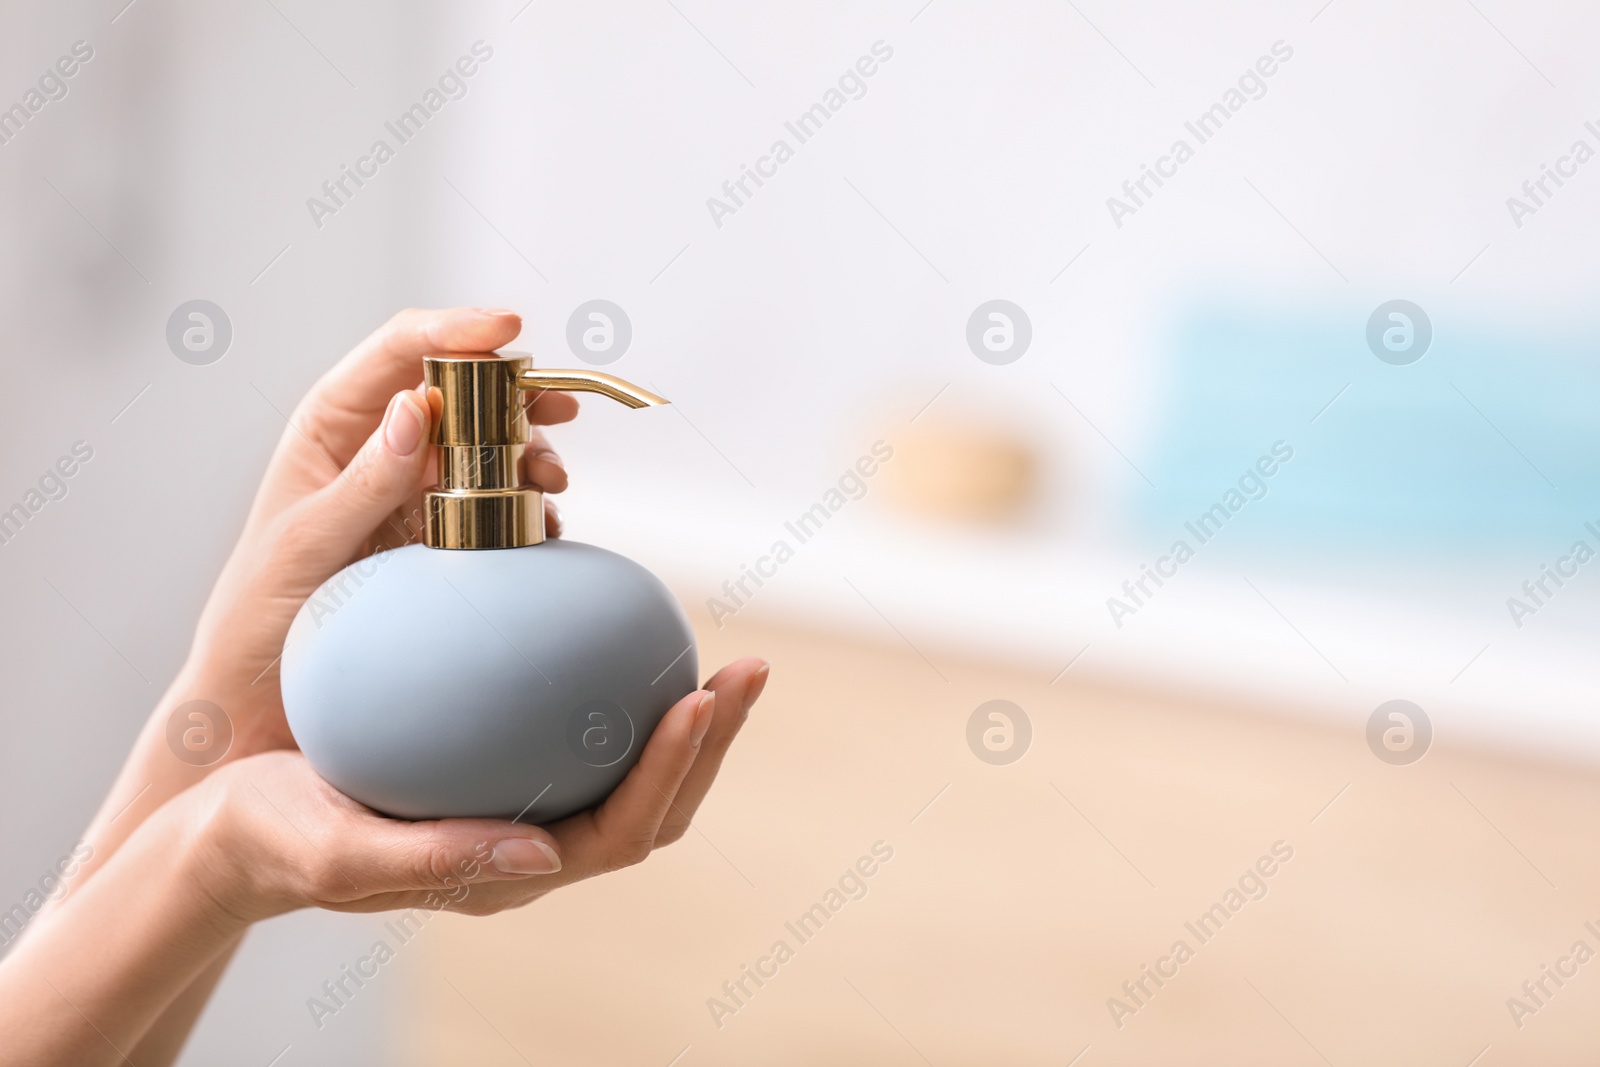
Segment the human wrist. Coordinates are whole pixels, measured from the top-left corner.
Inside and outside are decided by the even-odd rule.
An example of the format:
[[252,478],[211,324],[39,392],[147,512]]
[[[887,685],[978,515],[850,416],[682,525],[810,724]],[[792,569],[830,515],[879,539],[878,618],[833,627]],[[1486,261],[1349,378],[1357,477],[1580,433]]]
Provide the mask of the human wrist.
[[[99,872],[31,925],[0,966],[0,1029],[6,1032],[5,1063],[112,1063],[111,1052],[136,1046],[179,996],[231,949],[249,923],[230,903],[226,883],[219,880],[188,803],[166,803],[133,832]],[[116,1062],[128,1061],[119,1051]]]
[[172,824],[156,831],[168,837],[183,884],[193,893],[191,905],[218,929],[235,936],[254,923],[294,908],[268,889],[269,880],[263,877],[271,863],[254,848],[240,813],[242,783],[226,770],[189,789],[163,808],[151,821],[166,820]]
[[176,759],[205,774],[235,760],[262,752],[293,746],[279,711],[276,664],[250,678],[228,664],[225,657],[201,650],[197,645],[152,713],[151,733]]
[[213,809],[200,787],[183,792],[147,815],[114,849],[95,853],[94,862],[101,869],[59,901],[48,917],[48,924],[66,920],[77,909],[103,907],[108,893],[114,906],[142,916],[142,921],[154,928],[183,931],[182,941],[201,953],[238,937],[254,920],[248,897],[239,894],[245,879],[219,847],[224,842],[223,813]]

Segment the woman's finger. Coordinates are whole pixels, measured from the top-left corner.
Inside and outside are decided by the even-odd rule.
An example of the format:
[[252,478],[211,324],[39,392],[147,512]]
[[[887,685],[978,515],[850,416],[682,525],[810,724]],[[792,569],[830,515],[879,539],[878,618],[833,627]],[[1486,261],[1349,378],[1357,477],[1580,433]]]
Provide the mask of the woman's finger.
[[380,424],[342,473],[325,486],[293,505],[281,518],[280,548],[288,553],[289,574],[281,575],[288,589],[309,593],[365,549],[374,530],[392,519],[397,508],[416,493],[427,462],[428,408],[416,391],[403,390],[393,396]]
[[400,312],[359,344],[314,385],[296,411],[296,423],[322,452],[341,465],[349,463],[383,413],[389,398],[396,392],[414,385],[422,376],[423,356],[445,353],[487,353],[511,342],[521,331],[522,319],[513,312],[501,309],[451,308],[447,309],[410,309]]
[[482,882],[519,881],[557,873],[562,867],[558,843],[548,832],[536,827],[496,820],[468,819],[408,822],[364,812],[350,816],[336,827],[320,829],[318,855],[306,857],[308,864],[321,860],[329,867],[316,878],[321,893],[336,901],[361,901],[378,894],[433,890],[457,902],[467,886]]
[[438,891],[481,882],[520,882],[562,870],[561,845],[546,829],[499,819],[451,819],[413,822],[387,818],[337,792],[317,775],[298,752],[255,755],[231,764],[207,782],[206,838],[222,857],[241,863],[240,906],[270,914],[309,904],[364,910],[371,898],[415,892]]
[[553,425],[571,421],[579,414],[579,400],[570,393],[552,390],[538,390],[529,392],[526,399],[526,408],[529,419],[534,425]]
[[[366,547],[372,553],[423,541],[426,519],[423,493],[437,478],[436,464],[431,457],[425,460],[424,473],[417,488],[397,505],[394,510],[378,522]],[[523,478],[547,493],[560,492],[568,486],[567,475],[559,459],[539,431],[535,431],[523,458]],[[544,499],[545,529],[546,537],[559,537],[562,532],[562,522],[559,510],[553,499]]]
[[648,742],[638,764],[598,809],[551,826],[575,879],[641,862],[654,847],[655,838],[694,759],[715,713],[715,695],[699,690],[679,701],[662,720]]
[[716,694],[715,716],[691,768],[679,789],[673,805],[658,831],[655,842],[658,847],[673,843],[682,837],[713,784],[725,757],[754,704],[764,690],[770,669],[766,661],[750,656],[724,668],[707,683],[706,689]]
[[547,493],[560,493],[568,487],[569,481],[567,473],[559,455],[550,445],[542,431],[532,430],[522,460],[522,472],[525,480]]
[[603,838],[615,843],[630,843],[642,840],[648,846],[653,846],[655,835],[671,806],[684,778],[692,766],[700,746],[715,714],[716,694],[702,690],[691,694],[678,702],[653,733],[638,764],[595,813],[596,827]]

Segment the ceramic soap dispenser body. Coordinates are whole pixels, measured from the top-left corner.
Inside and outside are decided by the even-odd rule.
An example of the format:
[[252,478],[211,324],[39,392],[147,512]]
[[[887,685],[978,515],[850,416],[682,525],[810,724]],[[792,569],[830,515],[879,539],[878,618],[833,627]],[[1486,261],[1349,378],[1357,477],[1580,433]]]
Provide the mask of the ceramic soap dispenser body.
[[680,606],[661,581],[639,564],[601,548],[544,536],[542,497],[519,474],[528,431],[521,392],[553,388],[601,392],[636,407],[665,401],[625,382],[593,372],[533,370],[525,356],[483,359],[428,359],[427,376],[443,407],[432,436],[439,449],[440,485],[423,497],[424,542],[370,556],[330,579],[300,610],[287,638],[282,664],[282,696],[289,725],[305,757],[334,787],[377,810],[401,818],[490,817],[550,822],[597,804],[622,781],[665,711],[696,687],[698,666],[692,631]]

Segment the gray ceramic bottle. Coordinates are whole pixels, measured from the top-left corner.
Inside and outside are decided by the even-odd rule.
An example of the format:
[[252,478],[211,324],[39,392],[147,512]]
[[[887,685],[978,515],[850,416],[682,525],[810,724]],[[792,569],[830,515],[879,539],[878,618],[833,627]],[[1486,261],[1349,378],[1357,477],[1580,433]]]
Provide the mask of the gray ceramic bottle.
[[532,370],[525,356],[428,360],[426,374],[442,405],[432,438],[440,447],[440,485],[424,496],[424,542],[371,556],[339,572],[303,605],[289,633],[282,661],[282,696],[289,725],[306,759],[336,788],[380,812],[408,819],[481,816],[544,824],[601,802],[627,774],[663,714],[697,685],[698,663],[692,632],[677,600],[651,572],[620,555],[587,544],[544,538],[542,496],[519,476],[528,428],[520,391],[549,388],[600,392],[636,407],[665,401],[613,377],[589,371]]

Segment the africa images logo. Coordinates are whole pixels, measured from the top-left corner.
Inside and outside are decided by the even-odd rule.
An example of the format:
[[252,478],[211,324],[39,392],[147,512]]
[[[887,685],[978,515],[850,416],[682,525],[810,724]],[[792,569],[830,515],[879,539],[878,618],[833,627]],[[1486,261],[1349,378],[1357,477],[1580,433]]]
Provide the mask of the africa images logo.
[[723,197],[713,196],[707,198],[706,205],[713,223],[720,230],[726,217],[737,213],[768,180],[778,175],[780,166],[794,158],[797,147],[811,140],[834,115],[840,112],[850,100],[861,100],[869,90],[867,80],[894,56],[894,49],[881,39],[872,44],[869,55],[862,55],[838,77],[836,85],[827,89],[819,102],[813,104],[793,120],[784,123],[784,129],[794,143],[783,137],[775,139],[766,153],[756,159],[754,165],[741,164],[739,176],[725,181],[722,186]]
[[1158,157],[1153,167],[1142,163],[1140,176],[1123,181],[1121,190],[1125,199],[1113,196],[1107,198],[1106,204],[1111,220],[1119,230],[1127,217],[1136,214],[1168,180],[1176,177],[1180,167],[1195,156],[1197,147],[1214,138],[1228,121],[1251,101],[1263,98],[1268,92],[1268,81],[1294,54],[1294,49],[1281,39],[1271,44],[1270,55],[1262,55],[1222,94],[1221,99],[1202,112],[1193,120],[1184,122],[1185,131],[1195,139],[1193,145],[1184,137],[1176,138],[1168,152]]
[[373,142],[366,153],[357,158],[353,167],[342,163],[337,176],[322,183],[323,197],[307,197],[306,206],[316,228],[320,230],[326,217],[335,215],[351,201],[358,191],[379,174],[381,166],[394,159],[398,149],[420,134],[425,125],[450,102],[464,98],[469,92],[468,80],[495,55],[492,47],[480,39],[470,47],[470,55],[461,56],[439,76],[435,87],[428,88],[420,99],[384,126],[395,142],[392,146],[387,138],[380,137]]

